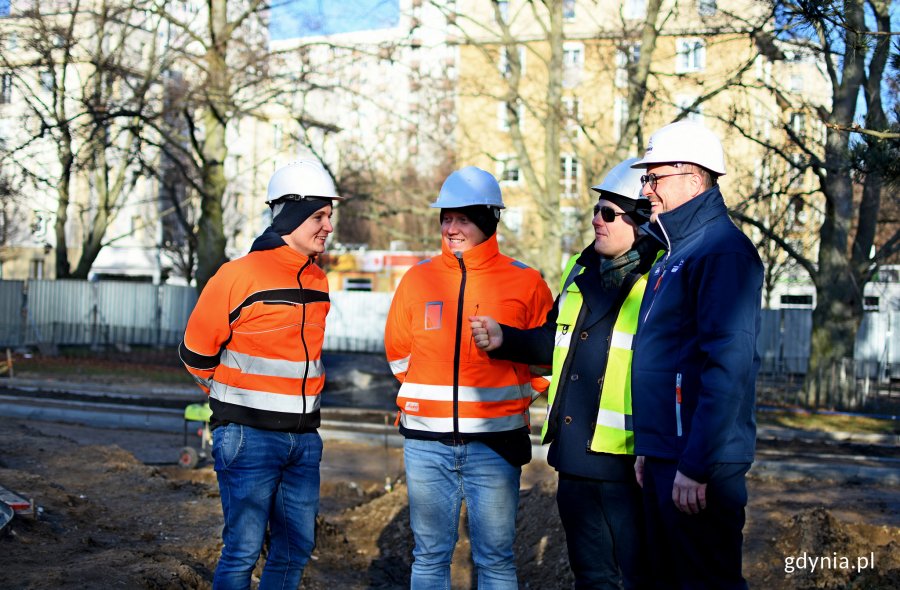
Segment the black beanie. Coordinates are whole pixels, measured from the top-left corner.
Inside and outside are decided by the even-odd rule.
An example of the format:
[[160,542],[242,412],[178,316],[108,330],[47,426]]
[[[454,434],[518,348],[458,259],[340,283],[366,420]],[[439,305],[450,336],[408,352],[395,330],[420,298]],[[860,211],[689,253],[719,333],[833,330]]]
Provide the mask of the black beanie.
[[499,211],[492,207],[484,205],[471,205],[473,206],[441,209],[441,219],[442,221],[444,212],[457,212],[463,214],[483,232],[487,238],[491,236],[496,232],[499,220]]
[[301,200],[287,200],[283,201],[283,207],[273,219],[270,229],[279,235],[286,235],[290,234],[308,218],[320,209],[331,204],[331,199],[318,198],[314,197],[307,197]]
[[283,201],[283,206],[273,220],[272,224],[252,243],[250,251],[256,251],[273,249],[286,245],[282,237],[290,234],[315,212],[330,204],[332,199],[308,197],[300,201],[289,200]]

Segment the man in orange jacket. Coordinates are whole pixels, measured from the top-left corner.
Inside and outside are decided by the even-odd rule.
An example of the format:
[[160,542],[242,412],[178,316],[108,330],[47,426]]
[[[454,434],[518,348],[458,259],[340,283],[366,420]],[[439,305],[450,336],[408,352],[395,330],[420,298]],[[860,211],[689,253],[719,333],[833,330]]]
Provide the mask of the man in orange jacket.
[[418,264],[404,276],[393,299],[386,326],[385,347],[392,371],[402,384],[397,397],[400,432],[405,436],[404,451],[412,528],[415,542],[411,589],[450,588],[450,565],[458,533],[459,510],[464,499],[468,510],[470,540],[480,588],[517,589],[513,548],[521,466],[530,460],[529,405],[536,394],[532,382],[545,388],[547,382],[531,374],[526,364],[494,360],[474,345],[467,317],[487,314],[520,328],[540,327],[554,299],[538,272],[500,253],[495,232],[503,204],[498,183],[488,172],[469,166],[449,175],[433,208],[440,208],[442,254]]
[[214,465],[220,489],[224,520],[222,553],[214,575],[214,589],[249,589],[252,571],[259,557],[267,527],[271,537],[259,588],[297,588],[315,543],[315,522],[319,499],[319,465],[321,458],[319,395],[325,382],[321,354],[329,302],[326,274],[313,261],[325,249],[325,240],[332,231],[332,201],[340,198],[329,175],[317,161],[299,160],[277,170],[268,184],[267,202],[273,210],[273,223],[256,239],[248,255],[223,265],[204,288],[192,313],[179,352],[185,366],[210,399]]

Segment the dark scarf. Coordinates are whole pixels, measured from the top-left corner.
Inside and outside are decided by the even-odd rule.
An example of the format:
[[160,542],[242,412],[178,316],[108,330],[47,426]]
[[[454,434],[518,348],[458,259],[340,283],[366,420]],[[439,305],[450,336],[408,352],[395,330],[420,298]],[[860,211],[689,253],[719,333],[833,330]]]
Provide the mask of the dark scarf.
[[633,249],[616,258],[611,260],[605,259],[601,260],[599,270],[602,287],[607,290],[618,289],[623,283],[627,275],[637,269],[641,261],[641,253],[638,249]]

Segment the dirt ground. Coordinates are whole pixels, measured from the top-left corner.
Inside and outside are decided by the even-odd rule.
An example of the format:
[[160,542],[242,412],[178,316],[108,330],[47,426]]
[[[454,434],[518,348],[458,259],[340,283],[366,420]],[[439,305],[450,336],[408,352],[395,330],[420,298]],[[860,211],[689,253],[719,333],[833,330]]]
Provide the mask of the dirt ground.
[[[180,436],[139,432],[109,431],[18,420],[0,422],[0,485],[33,498],[40,511],[36,519],[15,517],[0,539],[0,589],[130,588],[209,588],[220,547],[221,512],[214,473],[208,465],[188,472],[159,460],[159,448],[180,446]],[[852,485],[813,481],[787,483],[750,477],[751,499],[745,531],[745,573],[753,587],[777,589],[800,588],[899,588],[900,579],[900,488],[886,486]],[[318,546],[303,579],[304,589],[383,589],[408,587],[411,547],[405,486],[395,477],[402,473],[400,450],[326,440]],[[555,476],[541,459],[525,468],[516,548],[522,588],[548,589],[572,587],[554,498]],[[454,588],[474,588],[468,544],[463,533],[453,568]],[[811,568],[811,557],[832,559],[826,567]],[[385,478],[395,485],[385,493]],[[874,557],[865,569],[862,559]]]

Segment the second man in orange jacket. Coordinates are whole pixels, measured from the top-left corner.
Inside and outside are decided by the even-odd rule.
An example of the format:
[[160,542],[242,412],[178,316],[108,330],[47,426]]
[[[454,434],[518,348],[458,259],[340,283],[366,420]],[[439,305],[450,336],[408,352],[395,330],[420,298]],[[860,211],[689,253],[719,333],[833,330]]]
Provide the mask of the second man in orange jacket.
[[500,253],[495,235],[502,203],[499,184],[487,171],[468,166],[448,176],[433,207],[440,209],[442,254],[413,267],[403,278],[392,301],[385,332],[386,354],[394,374],[402,383],[397,397],[400,431],[405,437],[404,452],[410,507],[410,519],[415,541],[411,589],[450,588],[450,565],[458,534],[459,510],[464,499],[468,510],[470,540],[480,588],[517,589],[513,546],[521,467],[530,460],[529,411],[535,388],[547,382],[532,375],[526,364],[494,360],[474,345],[467,317],[488,314],[507,324],[522,328],[541,326],[554,300],[540,273]]

